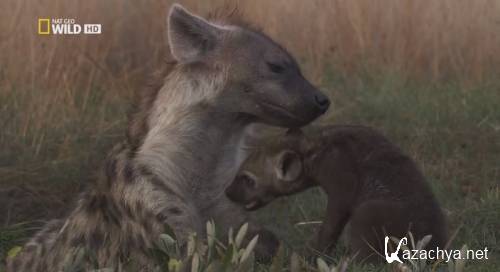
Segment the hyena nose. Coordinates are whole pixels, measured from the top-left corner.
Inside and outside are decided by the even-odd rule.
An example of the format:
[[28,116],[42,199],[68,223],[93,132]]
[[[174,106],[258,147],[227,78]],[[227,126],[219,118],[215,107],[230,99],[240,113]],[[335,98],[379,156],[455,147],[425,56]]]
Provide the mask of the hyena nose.
[[322,113],[326,112],[328,109],[330,105],[330,100],[325,95],[321,94],[316,94],[314,98],[315,100],[316,105],[321,112]]

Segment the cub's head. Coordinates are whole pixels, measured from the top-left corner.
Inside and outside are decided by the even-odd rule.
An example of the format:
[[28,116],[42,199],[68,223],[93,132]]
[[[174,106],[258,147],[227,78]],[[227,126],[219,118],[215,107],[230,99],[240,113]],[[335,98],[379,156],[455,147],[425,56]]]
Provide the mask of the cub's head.
[[268,124],[287,127],[296,127],[306,125],[328,110],[330,103],[329,99],[308,81],[303,76],[294,58],[284,49],[264,34],[246,27],[220,21],[210,21],[190,13],[179,5],[173,5],[168,18],[168,28],[169,44],[172,55],[183,69],[184,74],[188,73],[190,78],[200,86],[209,86],[210,91],[198,92],[207,97],[207,103],[211,103],[218,111],[239,114],[252,120],[263,122]]
[[280,140],[280,143],[267,144],[255,150],[241,166],[236,177],[231,184],[227,187],[225,192],[229,199],[242,205],[248,210],[254,210],[266,205],[277,197],[297,193],[311,186],[311,182],[306,174],[303,155],[299,150],[299,142],[292,138],[288,138]]

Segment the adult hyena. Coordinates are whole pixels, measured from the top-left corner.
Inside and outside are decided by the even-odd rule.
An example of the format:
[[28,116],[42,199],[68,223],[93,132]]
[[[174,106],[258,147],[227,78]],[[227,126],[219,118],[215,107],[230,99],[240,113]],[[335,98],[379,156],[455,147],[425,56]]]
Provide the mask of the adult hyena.
[[168,37],[171,54],[177,63],[166,76],[161,87],[145,95],[130,123],[128,142],[112,152],[108,161],[104,177],[94,186],[83,193],[75,209],[64,220],[51,222],[30,241],[26,245],[21,253],[8,264],[8,271],[61,271],[81,247],[93,253],[88,261],[89,266],[110,267],[120,270],[129,260],[133,260],[141,272],[153,269],[147,253],[166,225],[172,227],[178,239],[183,243],[190,232],[203,233],[205,222],[211,218],[223,231],[232,226],[237,226],[248,219],[244,211],[227,199],[224,193],[226,186],[231,182],[244,155],[242,146],[245,132],[252,123],[259,122],[277,126],[296,127],[309,123],[327,110],[330,101],[303,77],[294,59],[281,47],[263,34],[239,25],[220,22],[211,22],[190,13],[175,4],[168,15]]

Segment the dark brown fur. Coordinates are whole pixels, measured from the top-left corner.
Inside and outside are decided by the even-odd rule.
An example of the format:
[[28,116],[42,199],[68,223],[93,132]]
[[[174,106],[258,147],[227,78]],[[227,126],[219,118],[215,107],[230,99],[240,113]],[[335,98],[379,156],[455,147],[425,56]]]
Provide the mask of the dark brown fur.
[[[405,237],[410,230],[417,240],[431,233],[432,238],[428,248],[444,248],[446,241],[446,233],[445,220],[438,203],[423,176],[413,161],[396,146],[378,132],[370,128],[359,126],[330,126],[311,129],[308,133],[292,132],[258,148],[243,165],[236,179],[226,192],[230,199],[246,205],[250,209],[259,208],[278,196],[296,193],[313,186],[320,186],[328,196],[327,211],[316,244],[319,250],[328,250],[334,246],[347,223],[350,222],[350,230],[346,232],[350,250],[362,259],[366,258],[382,260],[375,254],[374,249],[383,256],[385,236]],[[287,172],[294,172],[293,177],[287,179]],[[278,178],[276,173],[283,171],[282,178]],[[286,152],[290,152],[285,160],[281,159]]]

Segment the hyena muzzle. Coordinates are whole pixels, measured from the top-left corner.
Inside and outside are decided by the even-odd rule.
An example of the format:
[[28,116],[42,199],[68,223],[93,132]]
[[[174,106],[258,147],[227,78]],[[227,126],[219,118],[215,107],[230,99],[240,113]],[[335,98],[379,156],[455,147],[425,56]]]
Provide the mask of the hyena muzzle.
[[127,142],[112,152],[102,178],[80,196],[78,203],[67,218],[49,224],[31,239],[17,256],[8,261],[8,271],[62,271],[82,249],[92,254],[84,259],[85,267],[110,267],[121,271],[132,262],[136,271],[154,271],[154,264],[147,253],[167,225],[173,229],[178,240],[183,243],[191,232],[203,234],[206,221],[214,220],[217,227],[224,232],[249,220],[251,232],[265,234],[270,245],[275,246],[275,238],[252,222],[245,211],[226,197],[224,191],[235,175],[239,165],[245,157],[245,134],[253,123],[259,122],[282,127],[300,127],[314,120],[328,109],[330,100],[304,78],[295,60],[282,47],[260,32],[243,25],[220,19],[207,20],[190,13],[178,5],[173,5],[168,16],[168,37],[170,52],[176,63],[163,78],[159,87],[144,93],[130,121]]

